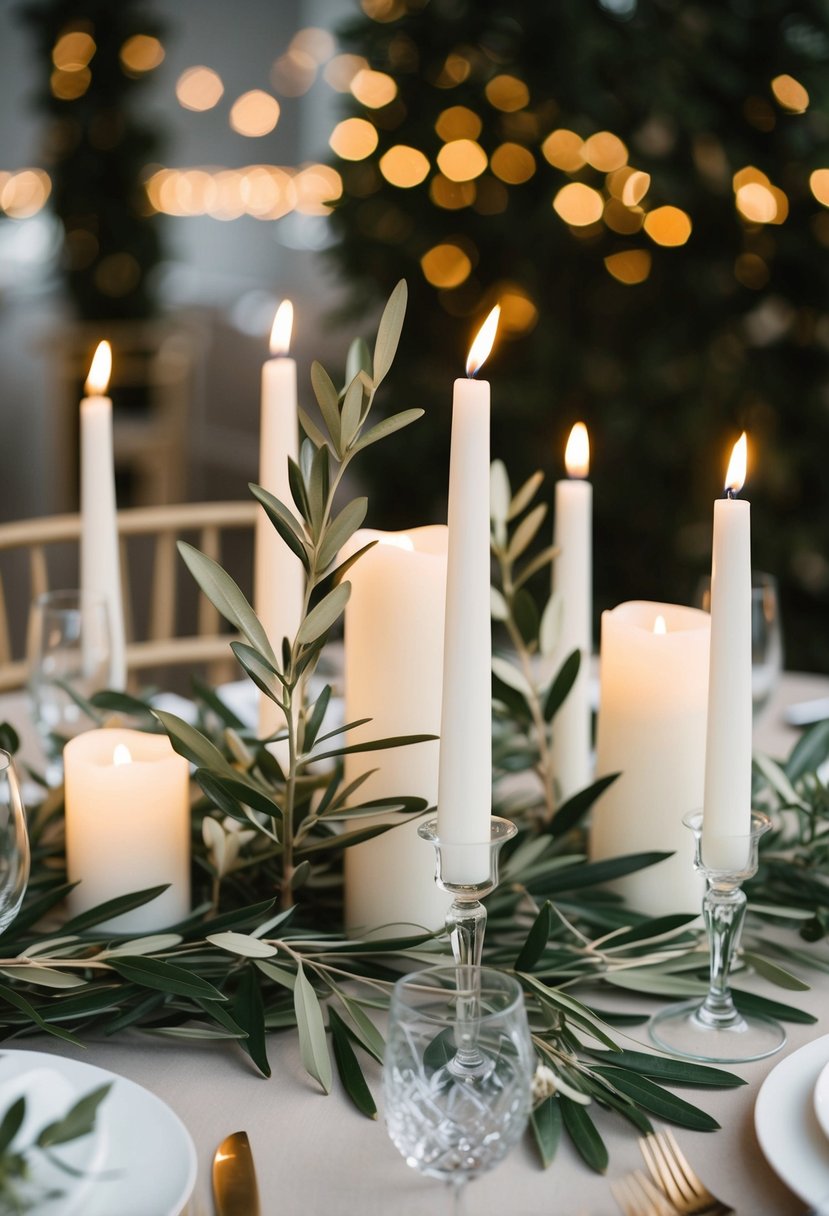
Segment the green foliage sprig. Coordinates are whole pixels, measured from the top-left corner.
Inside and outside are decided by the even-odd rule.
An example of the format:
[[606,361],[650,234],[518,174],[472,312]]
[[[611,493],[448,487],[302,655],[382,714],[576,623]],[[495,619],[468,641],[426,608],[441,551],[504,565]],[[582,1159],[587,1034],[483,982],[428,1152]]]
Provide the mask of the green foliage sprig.
[[111,1082],[94,1089],[77,1100],[63,1116],[44,1125],[27,1145],[17,1142],[26,1114],[26,1097],[22,1096],[16,1099],[0,1119],[0,1209],[9,1216],[16,1216],[36,1209],[43,1200],[59,1198],[61,1193],[52,1190],[45,1196],[36,1186],[33,1174],[37,1153],[44,1155],[52,1165],[68,1175],[77,1176],[77,1171],[63,1160],[58,1151],[61,1147],[91,1134],[94,1129],[99,1107],[111,1089]]

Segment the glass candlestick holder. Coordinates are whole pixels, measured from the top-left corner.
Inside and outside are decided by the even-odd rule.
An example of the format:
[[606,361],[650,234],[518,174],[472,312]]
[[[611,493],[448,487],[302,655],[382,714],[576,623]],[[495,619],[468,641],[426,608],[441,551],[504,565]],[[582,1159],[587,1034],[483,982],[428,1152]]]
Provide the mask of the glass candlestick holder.
[[[649,1024],[650,1035],[656,1045],[672,1054],[698,1060],[719,1063],[739,1063],[765,1058],[779,1050],[786,1042],[786,1032],[776,1021],[763,1015],[742,1013],[735,1005],[728,983],[732,961],[739,944],[747,900],[742,888],[742,883],[757,871],[759,838],[771,827],[771,820],[763,812],[752,811],[749,836],[728,841],[724,854],[711,865],[703,859],[702,812],[694,812],[684,817],[683,822],[693,832],[695,841],[695,869],[705,877],[706,890],[703,900],[703,916],[708,936],[710,957],[710,975],[709,990],[703,1001],[691,1000],[670,1006],[652,1018]],[[737,856],[730,858],[726,855],[732,848]]]
[[479,1048],[477,1029],[481,1015],[480,970],[487,915],[481,900],[495,889],[498,883],[498,857],[501,847],[516,834],[517,829],[511,821],[493,816],[490,821],[490,838],[488,842],[459,844],[440,840],[437,819],[428,820],[418,828],[419,835],[434,846],[436,855],[436,884],[454,898],[446,916],[446,924],[457,969],[458,1002],[455,1033],[456,1053],[446,1066],[457,1076],[479,1079],[489,1074],[493,1066],[493,1059]]
[[434,846],[436,855],[435,883],[454,898],[447,913],[446,924],[456,962],[461,965],[480,966],[486,923],[486,909],[480,901],[498,886],[498,857],[501,847],[516,834],[517,829],[511,821],[493,816],[490,821],[490,838],[488,842],[459,844],[442,841],[438,835],[438,819],[427,820],[418,830],[419,836]]

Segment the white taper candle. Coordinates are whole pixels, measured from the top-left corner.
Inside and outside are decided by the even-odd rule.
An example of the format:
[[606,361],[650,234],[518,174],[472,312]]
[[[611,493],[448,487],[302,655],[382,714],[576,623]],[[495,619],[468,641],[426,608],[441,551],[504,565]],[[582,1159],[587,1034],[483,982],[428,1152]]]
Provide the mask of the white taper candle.
[[80,582],[83,591],[100,595],[107,604],[111,645],[110,687],[121,690],[126,686],[125,632],[121,585],[113,452],[112,401],[105,393],[109,382],[112,360],[110,344],[104,341],[98,344],[86,384],[86,395],[80,403],[80,491],[81,527]]
[[751,558],[750,503],[735,498],[746,477],[747,443],[745,432],[734,446],[725,482],[727,497],[714,503],[711,591],[711,637],[703,815],[702,854],[705,866],[725,869],[742,867],[747,860],[751,805],[752,743],[751,635]]
[[[262,370],[261,392],[259,484],[291,509],[292,505],[288,474],[288,459],[298,459],[297,381],[295,361],[286,354],[290,345],[293,311],[290,301],[283,301],[276,314],[271,335],[271,358],[264,363]],[[274,650],[279,658],[283,637],[293,639],[301,619],[304,582],[303,566],[273,527],[261,507],[257,515],[255,545],[254,606]],[[284,723],[282,711],[264,694],[259,695],[259,731],[264,736],[277,732]]]
[[561,597],[561,631],[552,666],[556,672],[572,651],[578,649],[581,654],[581,665],[574,685],[554,719],[552,749],[559,799],[564,800],[589,784],[591,773],[590,661],[592,649],[592,485],[586,480],[589,470],[589,438],[584,423],[576,423],[571,431],[565,454],[568,479],[556,482],[554,540],[558,552],[553,563],[552,576],[553,592]]
[[467,364],[467,379],[458,379],[454,386],[448,508],[448,553],[438,807],[438,834],[442,844],[488,844],[485,850],[461,850],[451,855],[444,851],[444,877],[451,882],[478,882],[488,874],[492,784],[491,761],[492,757],[490,571],[489,441],[490,383],[472,378],[485,360],[495,339],[500,309],[492,310],[473,344]]

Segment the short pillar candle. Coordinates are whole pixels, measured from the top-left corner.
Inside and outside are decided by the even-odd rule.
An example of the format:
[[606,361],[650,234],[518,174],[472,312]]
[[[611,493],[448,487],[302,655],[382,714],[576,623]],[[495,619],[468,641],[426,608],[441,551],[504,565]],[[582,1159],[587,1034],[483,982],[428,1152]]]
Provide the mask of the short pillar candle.
[[76,736],[64,748],[67,870],[69,880],[78,884],[68,896],[69,911],[74,916],[113,898],[167,883],[167,890],[150,902],[101,924],[99,928],[109,932],[147,933],[167,928],[190,913],[190,813],[188,761],[174,752],[168,737],[130,730],[99,729]]

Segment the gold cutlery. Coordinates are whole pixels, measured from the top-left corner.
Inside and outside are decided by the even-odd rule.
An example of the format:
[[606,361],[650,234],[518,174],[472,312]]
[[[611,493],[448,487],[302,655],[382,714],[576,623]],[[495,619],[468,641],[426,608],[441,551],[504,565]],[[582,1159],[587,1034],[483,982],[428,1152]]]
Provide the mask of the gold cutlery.
[[681,1216],[729,1216],[735,1209],[713,1195],[697,1176],[680,1149],[672,1132],[667,1129],[664,1133],[655,1133],[639,1140],[639,1145],[647,1167],[652,1177]]
[[626,1175],[620,1180],[611,1184],[611,1191],[624,1216],[679,1216],[677,1209],[667,1200],[663,1191],[659,1189],[639,1170]]
[[212,1174],[213,1197],[217,1216],[260,1216],[260,1206],[254,1162],[247,1133],[241,1130],[226,1137],[217,1148],[213,1161]]

